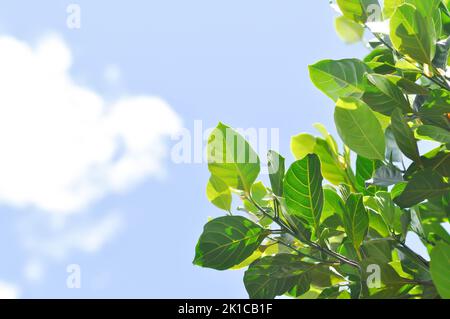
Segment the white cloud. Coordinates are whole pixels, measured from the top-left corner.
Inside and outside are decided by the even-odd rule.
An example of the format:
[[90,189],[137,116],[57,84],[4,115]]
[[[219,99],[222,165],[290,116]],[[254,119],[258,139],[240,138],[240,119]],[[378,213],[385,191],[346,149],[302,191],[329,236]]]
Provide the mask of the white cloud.
[[[9,205],[19,207],[31,207],[54,213],[69,213],[82,210],[94,201],[106,195],[127,190],[147,178],[161,175],[163,161],[166,155],[165,138],[180,130],[181,120],[166,102],[156,97],[143,96],[127,97],[108,104],[104,98],[92,90],[79,86],[72,80],[69,71],[72,61],[71,52],[60,38],[53,36],[42,39],[35,48],[12,37],[2,36],[0,40],[0,154],[0,201]],[[94,249],[100,242],[97,237],[90,236],[82,245]]]
[[43,260],[49,259],[59,261],[65,260],[70,255],[77,252],[88,253],[95,253],[101,250],[105,244],[114,239],[124,226],[124,221],[122,215],[115,213],[111,213],[104,216],[95,217],[88,215],[77,215],[60,217],[56,216],[49,217],[50,219],[42,218],[41,214],[37,214],[23,219],[19,229],[22,244],[34,258],[25,267],[25,276],[29,279],[39,279],[43,274],[44,265]]
[[13,284],[5,282],[0,281],[0,299],[15,299],[19,298],[20,292],[20,291],[19,287]]

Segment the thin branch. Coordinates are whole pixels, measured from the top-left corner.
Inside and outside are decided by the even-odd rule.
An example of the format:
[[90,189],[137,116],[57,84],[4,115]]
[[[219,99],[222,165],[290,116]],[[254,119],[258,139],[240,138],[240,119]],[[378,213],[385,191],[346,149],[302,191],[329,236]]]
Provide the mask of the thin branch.
[[343,263],[350,265],[356,268],[361,269],[358,263],[339,254],[307,239],[305,236],[301,236],[305,238],[299,238],[299,236],[288,227],[284,223],[281,219],[273,217],[269,214],[257,203],[253,199],[250,195],[248,198],[253,204],[262,214],[271,219],[281,227],[288,233],[295,238],[311,247],[316,249],[338,260]]

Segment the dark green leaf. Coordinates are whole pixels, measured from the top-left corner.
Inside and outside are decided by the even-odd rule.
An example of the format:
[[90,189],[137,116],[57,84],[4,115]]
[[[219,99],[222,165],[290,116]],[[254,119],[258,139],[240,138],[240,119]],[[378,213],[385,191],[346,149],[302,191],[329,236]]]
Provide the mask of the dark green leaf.
[[279,153],[272,151],[268,151],[268,160],[269,176],[273,193],[278,196],[283,196],[283,182],[285,171],[285,159]]
[[263,257],[250,265],[244,276],[244,284],[251,299],[272,299],[285,293],[292,289],[297,283],[301,275],[317,266],[313,264],[308,264],[302,261],[300,257],[296,255],[286,254],[277,254],[279,255]]
[[431,261],[430,268],[433,281],[441,297],[446,299],[450,299],[450,245],[443,243],[438,243],[431,252]]
[[423,125],[419,127],[418,127],[417,131],[416,131],[419,136],[425,139],[429,139],[445,144],[450,144],[450,133],[448,130],[442,129],[442,128],[430,125]]
[[422,106],[419,111],[419,115],[421,119],[424,124],[433,125],[440,127],[447,130],[450,130],[450,121],[448,115],[450,112],[450,94],[443,90],[434,90],[430,96]]
[[390,116],[395,109],[400,109],[404,113],[412,112],[410,105],[402,91],[387,78],[382,75],[376,74],[367,74],[366,77],[371,84],[365,92],[363,96],[364,102],[371,107],[374,111]]
[[403,154],[412,160],[420,163],[420,156],[416,140],[415,139],[413,131],[412,131],[400,110],[395,110],[392,114],[391,120],[393,125],[391,126],[396,142]]
[[259,246],[267,235],[267,231],[262,228],[251,221],[245,218],[238,216],[226,216],[213,219],[204,226],[203,232],[199,239],[196,249],[196,255],[194,260],[194,264],[199,266],[221,270],[228,269],[240,263],[250,256]]
[[425,170],[417,172],[406,185],[400,195],[394,198],[395,203],[402,208],[406,208],[411,207],[427,199],[430,199],[437,196],[443,195],[450,191],[450,184],[445,182],[444,181],[442,176],[430,169],[425,169]]

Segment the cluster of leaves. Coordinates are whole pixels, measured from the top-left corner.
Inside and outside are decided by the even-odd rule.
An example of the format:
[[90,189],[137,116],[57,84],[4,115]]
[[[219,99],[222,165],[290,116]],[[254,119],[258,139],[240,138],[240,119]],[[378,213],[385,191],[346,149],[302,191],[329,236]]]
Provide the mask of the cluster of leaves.
[[[272,298],[283,295],[299,298],[450,298],[450,235],[443,225],[448,223],[450,211],[450,94],[447,68],[450,43],[449,0],[384,0],[384,7],[380,7],[377,0],[337,0],[337,6],[343,14],[335,24],[341,34],[350,34],[350,40],[358,39],[365,29],[371,30],[376,39],[368,41],[372,52],[364,59],[324,60],[309,67],[311,79],[315,86],[335,102],[335,122],[338,133],[344,144],[342,152],[335,140],[322,125],[315,125],[322,137],[300,134],[291,139],[291,149],[296,161],[285,171],[285,158],[273,151],[268,152],[270,188],[257,181],[260,171],[260,160],[248,142],[232,129],[221,123],[212,133],[208,145],[210,179],[207,188],[208,199],[216,206],[228,212],[226,216],[210,220],[205,226],[196,248],[194,264],[219,270],[247,268],[244,277],[244,284],[251,298]],[[431,260],[426,260],[405,244],[407,233],[416,233],[428,250]],[[244,202],[238,209],[242,216],[231,213],[233,193]],[[382,10],[381,21],[369,21],[374,5]],[[419,141],[428,141],[434,148],[421,155]],[[389,26],[387,33],[372,30],[377,23]],[[381,282],[373,280],[377,272]]]

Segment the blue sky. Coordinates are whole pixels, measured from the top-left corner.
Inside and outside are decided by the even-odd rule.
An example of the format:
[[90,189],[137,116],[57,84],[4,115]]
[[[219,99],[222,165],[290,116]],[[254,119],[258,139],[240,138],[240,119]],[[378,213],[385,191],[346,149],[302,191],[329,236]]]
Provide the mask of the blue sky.
[[[96,1],[77,1],[81,9],[81,29],[71,30],[66,25],[68,1],[0,1],[0,36],[9,36],[32,47],[48,34],[55,34],[66,43],[72,54],[71,78],[79,85],[90,89],[108,102],[135,96],[157,96],[167,102],[186,128],[192,129],[194,120],[202,120],[204,127],[213,127],[219,120],[235,127],[280,128],[280,152],[289,154],[289,137],[303,131],[313,132],[312,123],[322,122],[334,133],[332,102],[313,87],[308,78],[307,65],[322,59],[361,56],[367,52],[361,45],[346,46],[337,37],[333,28],[333,12],[326,1],[297,1],[236,0]],[[208,203],[204,195],[208,172],[205,164],[175,164],[167,157],[160,163],[165,172],[163,177],[152,171],[124,190],[112,191],[107,187],[102,188],[103,193],[82,208],[73,209],[64,226],[50,236],[54,221],[47,221],[49,214],[36,198],[30,205],[13,205],[10,199],[0,199],[0,280],[17,288],[20,297],[117,297],[184,298],[247,297],[242,281],[242,271],[220,272],[194,267],[192,261],[196,241],[207,218],[222,214]],[[120,224],[110,239],[93,249],[89,246],[71,247],[71,240],[79,241],[85,228]],[[67,289],[66,282],[68,264],[79,264],[82,272],[82,289]],[[51,249],[61,249],[65,252],[52,256]],[[170,149],[174,142],[167,138],[164,143]],[[41,245],[42,238],[47,238],[45,249]],[[34,159],[31,155],[24,164]],[[105,78],[105,69],[111,75]]]

